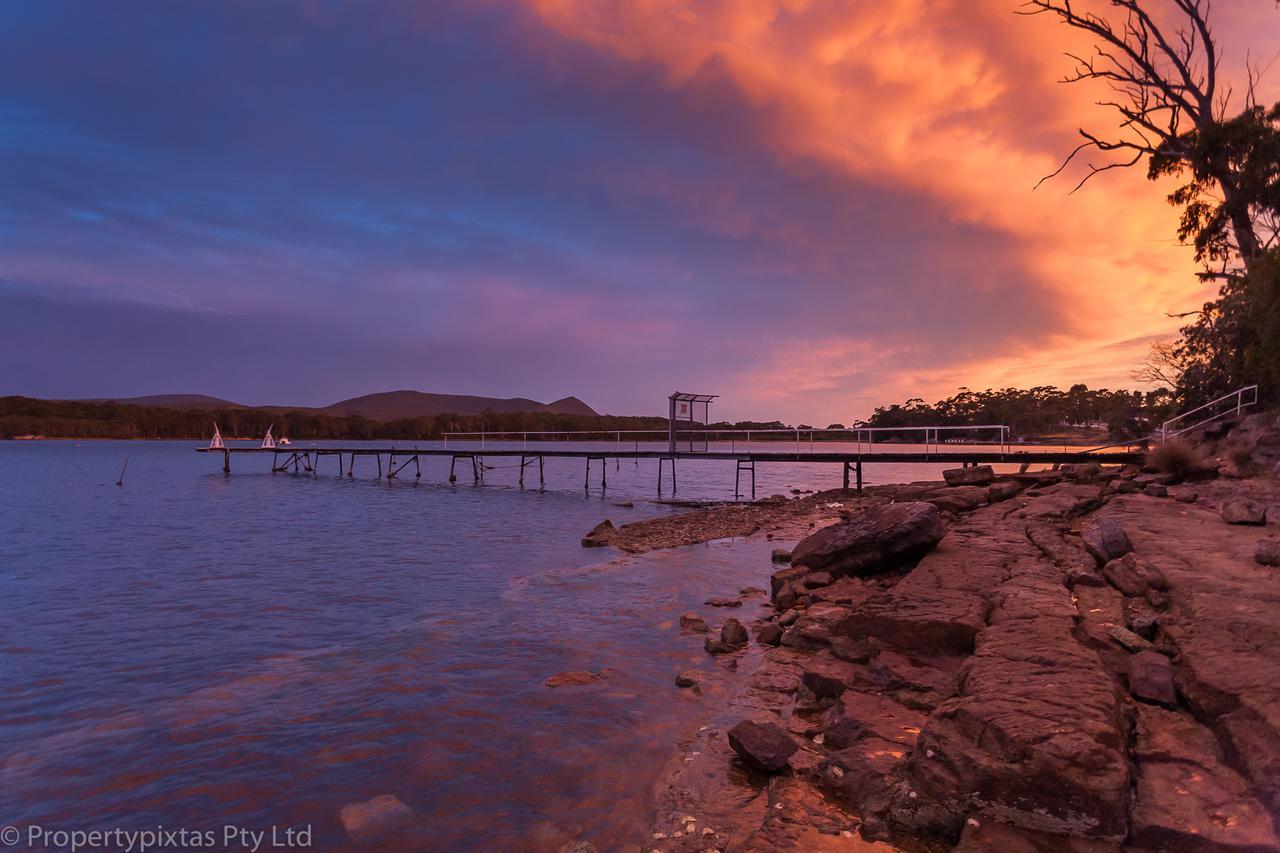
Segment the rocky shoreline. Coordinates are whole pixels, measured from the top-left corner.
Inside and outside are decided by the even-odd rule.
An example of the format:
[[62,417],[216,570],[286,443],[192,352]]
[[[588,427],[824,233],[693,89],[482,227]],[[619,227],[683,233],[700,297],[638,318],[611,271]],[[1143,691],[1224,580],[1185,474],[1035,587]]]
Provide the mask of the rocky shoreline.
[[[1275,525],[1280,523],[1280,481],[1270,471],[1280,457],[1280,427],[1274,416],[1255,416],[1235,430],[1251,444],[1252,463],[1239,452],[1189,472],[1194,480],[1152,470],[1090,466],[996,478],[987,468],[948,471],[948,482],[878,488],[864,497],[836,491],[644,522],[604,533],[628,551],[700,535],[769,535],[793,547],[756,619],[739,609],[689,615],[690,642],[702,642],[719,666],[736,667],[744,649],[764,650],[734,698],[682,750],[660,790],[649,850],[1280,851],[1280,574]],[[717,612],[744,613],[698,631]],[[684,677],[674,689],[696,689],[696,677]]]

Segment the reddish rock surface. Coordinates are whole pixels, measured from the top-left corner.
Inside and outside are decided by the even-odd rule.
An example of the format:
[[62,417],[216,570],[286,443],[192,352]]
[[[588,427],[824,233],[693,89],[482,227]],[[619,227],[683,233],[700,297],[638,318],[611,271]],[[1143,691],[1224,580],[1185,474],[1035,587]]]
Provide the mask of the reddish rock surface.
[[[734,719],[772,724],[795,747],[783,772],[766,780],[741,768],[716,725],[695,739],[663,794],[657,850],[874,849],[1097,853],[1176,851],[1280,851],[1273,820],[1280,818],[1280,585],[1275,570],[1254,561],[1259,536],[1222,523],[1223,502],[1241,499],[1263,506],[1280,506],[1280,482],[1270,477],[1196,482],[1194,504],[1110,490],[1116,472],[1104,470],[1064,482],[1059,474],[1018,475],[1026,490],[999,503],[954,500],[956,518],[937,546],[911,562],[807,590],[800,579],[817,571],[844,572],[801,561],[775,578],[776,613],[767,624],[783,629],[781,648],[768,648],[733,703]],[[914,483],[897,492],[904,502],[972,492]],[[672,838],[675,816],[696,817],[697,835]]]
[[856,575],[869,574],[896,568],[920,556],[933,548],[945,533],[937,508],[925,502],[909,502],[879,507],[868,507],[841,522],[822,529],[802,540],[792,551],[793,564],[837,574]]

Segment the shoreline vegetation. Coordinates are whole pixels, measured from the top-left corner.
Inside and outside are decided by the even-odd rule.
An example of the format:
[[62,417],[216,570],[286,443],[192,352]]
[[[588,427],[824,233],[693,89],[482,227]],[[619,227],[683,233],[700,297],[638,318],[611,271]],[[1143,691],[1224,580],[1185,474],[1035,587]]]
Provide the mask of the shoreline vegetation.
[[872,487],[862,496],[835,490],[788,500],[784,496],[593,530],[583,545],[612,545],[629,554],[732,536],[766,536],[778,545],[768,601],[752,598],[753,588],[710,601],[680,620],[691,644],[705,647],[704,664],[673,676],[672,690],[697,693],[699,680],[741,668],[734,697],[706,710],[707,724],[681,744],[656,792],[657,807],[645,847],[666,852],[717,849],[847,849],[859,835],[877,850],[1280,850],[1280,663],[1271,652],[1280,641],[1280,602],[1280,414],[1270,412],[1215,425],[1199,444],[1171,443],[1141,466],[1065,466],[1060,470],[996,476],[988,468],[948,472],[947,482]]
[[[653,431],[652,441],[664,438],[669,424],[665,417],[594,415],[550,412],[484,412],[477,414],[441,414],[378,420],[367,417],[285,407],[176,408],[105,401],[57,401],[18,396],[0,397],[0,439],[162,439],[209,440],[216,422],[225,436],[259,439],[274,424],[274,434],[296,440],[372,440],[417,441],[439,440],[448,432],[520,433],[596,433],[609,439],[619,431]],[[1064,391],[1048,386],[975,392],[965,389],[930,406],[918,398],[876,409],[866,421],[828,424],[789,424],[778,421],[713,422],[705,427],[710,430],[841,430],[854,427],[958,427],[997,424],[1010,426],[1012,440],[1123,440],[1145,435],[1173,410],[1169,391],[1127,391],[1091,390],[1081,384]],[[813,441],[848,441],[847,434],[814,432]],[[990,433],[954,431],[953,438],[990,440]],[[789,435],[765,433],[753,436],[754,441],[789,441]],[[875,441],[910,441],[909,432],[877,436]]]

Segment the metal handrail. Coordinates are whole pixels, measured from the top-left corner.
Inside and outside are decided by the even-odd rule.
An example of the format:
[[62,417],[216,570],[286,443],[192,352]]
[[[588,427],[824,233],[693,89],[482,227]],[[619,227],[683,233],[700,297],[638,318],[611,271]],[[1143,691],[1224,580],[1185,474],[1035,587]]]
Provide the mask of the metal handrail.
[[[873,445],[875,433],[923,433],[926,452],[941,452],[941,432],[998,430],[998,439],[989,443],[999,443],[1002,453],[1010,449],[1010,428],[1000,424],[950,425],[883,427],[850,427],[842,429],[813,428],[731,429],[678,429],[678,435],[728,436],[731,443],[731,452],[737,452],[736,444],[740,435],[745,441],[746,452],[750,452],[751,436],[774,435],[794,436],[797,454],[806,438],[812,453],[816,435],[839,434],[849,435],[858,446],[858,453],[862,452],[862,444]],[[621,444],[623,436],[649,435],[664,439],[669,433],[664,429],[634,430],[600,430],[487,431],[449,432],[441,434],[446,448],[450,439],[479,439],[482,449],[486,441],[508,437],[518,437],[526,447],[530,437],[550,436],[570,441],[572,436],[587,436],[614,437],[616,442]]]
[[[1258,404],[1258,385],[1254,384],[1239,389],[1166,421],[1162,425],[1159,432],[1161,443],[1231,414],[1239,414],[1244,407]],[[1235,399],[1235,409],[1227,409],[1212,415],[1189,426],[1170,432],[1170,426],[1191,416],[1216,406],[1233,398]],[[1245,401],[1245,394],[1252,394],[1252,399]]]

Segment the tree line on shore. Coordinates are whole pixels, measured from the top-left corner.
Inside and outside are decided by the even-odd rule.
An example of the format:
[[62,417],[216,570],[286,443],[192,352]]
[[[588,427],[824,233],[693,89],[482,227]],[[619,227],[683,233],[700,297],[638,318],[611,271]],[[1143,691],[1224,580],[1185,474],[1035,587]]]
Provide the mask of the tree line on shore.
[[[13,396],[0,397],[0,438],[35,436],[62,438],[154,439],[209,440],[216,423],[226,438],[262,438],[270,426],[275,436],[298,440],[352,440],[431,441],[459,432],[522,433],[594,432],[605,438],[618,431],[644,430],[652,433],[641,440],[661,440],[669,425],[663,417],[558,414],[545,412],[446,414],[378,421],[359,416],[341,416],[314,410],[262,408],[184,409],[107,402],[57,401]],[[966,390],[931,406],[918,399],[877,409],[871,418],[848,426],[903,427],[944,425],[1003,424],[1011,426],[1013,439],[1060,431],[1064,426],[1079,425],[1087,431],[1107,428],[1113,436],[1132,436],[1166,409],[1170,396],[1167,392],[1091,391],[1078,384],[1065,393],[1054,388],[974,392]],[[706,430],[756,430],[755,440],[791,440],[790,431],[816,429],[807,424],[789,425],[779,421],[721,421],[707,425]],[[848,440],[849,435],[816,433],[815,440]],[[825,429],[847,429],[844,424],[829,424]]]
[[1077,384],[1064,391],[1052,386],[976,391],[961,389],[957,394],[930,405],[916,397],[903,403],[877,408],[867,423],[875,427],[1004,425],[1010,428],[1010,435],[1014,440],[1073,431],[1086,435],[1097,432],[1119,440],[1149,435],[1156,426],[1174,413],[1176,402],[1170,389],[1157,389],[1152,391],[1090,390],[1083,384]]
[[483,431],[498,432],[611,431],[637,429],[666,430],[666,419],[657,417],[593,416],[535,412],[503,413],[486,412],[476,415],[446,414],[378,421],[359,416],[335,415],[315,410],[263,408],[184,409],[103,402],[57,401],[13,396],[0,397],[0,437],[10,438],[27,435],[67,438],[159,439],[210,439],[216,422],[225,437],[261,438],[271,426],[274,436],[300,440],[367,440],[418,441],[439,440],[445,433]]

